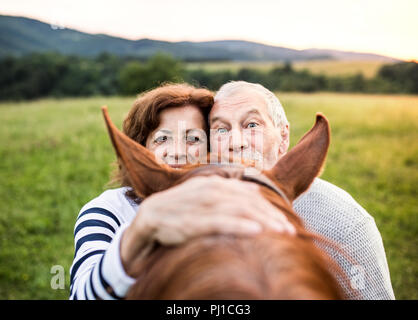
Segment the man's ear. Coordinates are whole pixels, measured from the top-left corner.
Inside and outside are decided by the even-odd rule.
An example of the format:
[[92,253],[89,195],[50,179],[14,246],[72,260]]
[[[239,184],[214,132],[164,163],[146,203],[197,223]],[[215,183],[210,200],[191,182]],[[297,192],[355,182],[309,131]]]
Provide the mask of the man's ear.
[[102,106],[102,110],[107,127],[113,146],[120,161],[126,170],[132,187],[138,196],[144,198],[156,192],[164,190],[170,187],[188,171],[174,169],[163,163],[158,163],[153,153],[121,132],[112,122],[109,116],[106,106]]
[[316,114],[316,123],[302,138],[295,147],[294,147],[278,161],[274,167],[265,173],[269,177],[279,182],[280,186],[289,198],[290,202],[295,199],[302,193],[307,190],[310,185],[313,181],[315,177],[319,175],[324,164],[330,142],[330,129],[328,121],[321,113]]
[[289,126],[287,123],[284,127],[283,125],[281,129],[280,127],[280,137],[281,141],[278,152],[280,157],[284,155],[287,151],[289,147],[290,140],[289,133]]

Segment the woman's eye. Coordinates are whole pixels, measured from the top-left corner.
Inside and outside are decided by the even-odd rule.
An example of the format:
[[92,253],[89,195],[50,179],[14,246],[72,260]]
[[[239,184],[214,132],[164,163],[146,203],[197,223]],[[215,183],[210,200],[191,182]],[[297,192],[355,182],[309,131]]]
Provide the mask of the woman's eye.
[[188,143],[196,143],[200,141],[200,138],[197,136],[187,136],[187,138],[186,138]]
[[225,128],[218,128],[217,131],[218,132],[216,133],[223,134],[227,133],[227,129]]
[[162,143],[166,141],[167,141],[167,136],[161,136],[157,137],[154,141],[156,143]]
[[257,123],[253,122],[252,122],[248,124],[247,127],[248,128],[255,128],[259,126]]

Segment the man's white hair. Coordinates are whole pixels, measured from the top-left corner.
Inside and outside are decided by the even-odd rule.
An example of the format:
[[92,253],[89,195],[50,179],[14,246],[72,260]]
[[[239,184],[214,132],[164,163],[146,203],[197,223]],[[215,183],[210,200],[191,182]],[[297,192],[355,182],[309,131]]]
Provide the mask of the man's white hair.
[[263,98],[267,104],[268,110],[273,122],[276,127],[281,128],[289,124],[289,123],[286,117],[285,112],[278,98],[269,90],[263,86],[259,84],[251,83],[244,81],[231,81],[221,86],[221,87],[217,92],[215,96],[215,102],[219,100],[227,98],[240,93],[244,92],[248,90],[252,90],[258,92]]

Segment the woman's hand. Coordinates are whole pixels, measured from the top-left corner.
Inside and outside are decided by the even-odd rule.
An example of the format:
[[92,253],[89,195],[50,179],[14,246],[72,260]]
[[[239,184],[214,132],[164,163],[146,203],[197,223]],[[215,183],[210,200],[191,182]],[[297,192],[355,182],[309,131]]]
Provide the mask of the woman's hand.
[[227,179],[216,176],[209,177],[196,177],[188,180],[182,184],[150,196],[142,202],[136,216],[129,227],[125,230],[121,240],[121,259],[127,273],[131,275],[151,244],[156,241],[164,245],[176,245],[198,236],[213,234],[253,235],[267,229],[294,234],[295,230],[292,224],[287,220],[286,216],[265,199],[259,191],[259,186],[253,183],[241,181],[234,179]]

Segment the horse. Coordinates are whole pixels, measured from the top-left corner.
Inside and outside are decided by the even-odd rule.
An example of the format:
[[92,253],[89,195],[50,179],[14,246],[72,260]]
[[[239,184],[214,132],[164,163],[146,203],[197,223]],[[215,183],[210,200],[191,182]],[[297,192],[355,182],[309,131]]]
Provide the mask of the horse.
[[228,235],[210,235],[198,237],[176,246],[164,246],[156,244],[135,272],[136,281],[127,294],[127,299],[191,299],[195,300],[216,299],[272,299],[277,300],[310,299],[346,299],[347,295],[341,284],[348,279],[337,263],[317,243],[321,243],[338,249],[338,245],[319,235],[306,230],[302,221],[292,207],[292,201],[307,190],[315,177],[319,176],[323,168],[330,143],[330,126],[325,116],[318,112],[314,125],[289,152],[279,159],[272,169],[260,171],[244,165],[228,164],[219,165],[213,164],[187,166],[182,169],[175,169],[156,160],[154,154],[121,132],[112,122],[107,111],[107,107],[102,107],[107,129],[117,156],[127,171],[132,186],[138,196],[144,198],[177,185],[193,177],[217,175],[226,179],[237,179],[258,184],[263,196],[285,214],[296,230],[296,235],[266,231],[253,236],[240,237]]

